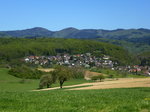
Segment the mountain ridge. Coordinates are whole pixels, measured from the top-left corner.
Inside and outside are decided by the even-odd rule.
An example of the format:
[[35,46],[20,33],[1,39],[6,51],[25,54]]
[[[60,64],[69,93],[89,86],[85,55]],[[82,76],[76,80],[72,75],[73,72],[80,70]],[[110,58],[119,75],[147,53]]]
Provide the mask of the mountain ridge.
[[29,31],[44,31],[53,32],[68,31],[72,31],[70,30],[75,31],[88,31],[86,30],[91,31],[95,31],[110,32],[120,31],[135,30],[139,30],[140,32],[140,30],[144,32],[150,32],[150,29],[143,28],[133,29],[135,28],[127,29],[116,29],[112,30],[100,29],[79,29],[72,27],[68,27],[61,30],[55,31],[50,30],[42,27],[35,27],[26,29],[19,30],[15,30],[1,31],[0,32],[1,33],[7,34],[9,32],[14,32]]
[[57,31],[52,31],[45,28],[39,27],[34,27],[34,28],[22,30],[6,31],[0,31],[0,37],[8,36],[12,37],[23,38],[23,37],[27,38],[40,37],[57,38],[70,38],[85,39],[89,39],[102,38],[118,40],[123,40],[133,42],[140,42],[140,41],[145,43],[150,44],[150,29],[141,28],[137,29],[117,29],[113,30],[95,29],[78,29],[71,27],[67,28]]

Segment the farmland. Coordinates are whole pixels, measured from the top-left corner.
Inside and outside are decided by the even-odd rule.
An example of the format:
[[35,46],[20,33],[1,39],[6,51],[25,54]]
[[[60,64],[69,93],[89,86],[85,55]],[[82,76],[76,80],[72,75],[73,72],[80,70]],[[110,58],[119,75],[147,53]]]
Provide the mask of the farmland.
[[[37,88],[39,81],[40,80],[26,80],[25,82],[21,82],[22,79],[16,78],[8,74],[8,69],[0,69],[0,73],[1,77],[0,82],[0,111],[3,112],[57,112],[63,111],[68,112],[120,112],[146,112],[150,111],[150,89],[149,87],[133,88],[126,88],[110,89],[88,90],[84,90],[76,91],[78,90],[71,91],[64,89],[60,89],[48,91],[30,91]],[[87,81],[77,79],[79,80],[74,80],[66,82],[64,86],[67,85],[72,85],[84,83],[87,83]],[[58,86],[57,84],[53,86]]]
[[14,0],[1,0],[0,15],[1,13],[0,30],[0,112],[150,112],[150,21],[150,6],[149,8],[150,0],[125,0],[121,1],[117,0],[47,0],[44,1],[40,0]]
[[150,93],[150,88],[135,88],[131,89],[112,89],[102,90],[98,90],[70,91],[66,91],[58,90],[39,92],[0,92],[1,95],[0,100],[0,111],[5,112],[34,112],[63,112],[92,112],[148,112],[150,109],[150,104],[149,97],[150,99],[149,91]]

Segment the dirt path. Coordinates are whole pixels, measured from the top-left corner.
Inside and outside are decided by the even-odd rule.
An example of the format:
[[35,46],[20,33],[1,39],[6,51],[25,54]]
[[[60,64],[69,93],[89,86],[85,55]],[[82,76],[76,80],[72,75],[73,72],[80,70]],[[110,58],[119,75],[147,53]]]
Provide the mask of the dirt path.
[[[107,81],[101,82],[87,83],[75,85],[67,86],[62,87],[65,88],[69,88],[66,90],[81,90],[96,89],[102,89],[117,88],[125,88],[140,87],[150,87],[150,78],[120,78],[119,80]],[[59,87],[54,87],[56,88],[49,88],[38,90],[32,90],[35,91],[43,91],[50,90],[59,89]],[[84,86],[89,86],[87,87],[82,87]],[[70,88],[72,89],[69,89]]]
[[52,68],[39,68],[38,70],[46,72],[50,72],[55,70]]

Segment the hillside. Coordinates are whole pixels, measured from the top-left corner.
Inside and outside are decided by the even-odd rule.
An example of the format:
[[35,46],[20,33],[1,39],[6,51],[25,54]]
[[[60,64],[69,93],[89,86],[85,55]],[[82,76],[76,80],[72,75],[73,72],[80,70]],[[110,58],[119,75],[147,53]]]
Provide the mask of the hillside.
[[139,53],[138,57],[141,62],[141,65],[146,65],[150,66],[150,52],[144,52],[140,54]]
[[44,28],[38,27],[34,27],[36,28],[22,30],[10,31],[2,31],[0,32],[0,36],[3,37],[4,35],[14,37],[25,37],[32,36],[30,37],[34,36],[32,37],[37,36],[44,36],[48,37],[52,35],[53,33],[53,32],[48,30]]
[[13,76],[9,74],[8,73],[8,69],[4,68],[0,68],[0,90],[4,91],[2,92],[9,91],[24,91],[33,90],[31,89],[36,88],[39,82],[39,80],[28,80],[22,81],[24,80]]
[[104,38],[95,38],[97,39],[93,39],[97,41],[109,43],[120,46],[124,48],[130,52],[131,53],[135,55],[138,55],[142,53],[142,52],[146,52],[150,51],[150,45],[145,43],[139,42],[131,42],[123,40],[108,39]]
[[70,39],[50,39],[46,38],[32,39],[16,39],[10,38],[6,39],[2,38],[0,40],[0,61],[1,63],[5,63],[5,61],[11,61],[14,59],[16,59],[31,55],[38,55],[36,56],[43,55],[47,56],[50,55],[56,55],[57,53],[61,53],[78,54],[85,53],[89,52],[99,56],[103,55],[107,55],[111,56],[111,59],[120,63],[120,64],[124,64],[131,63],[131,61],[133,58],[128,52],[121,47],[115,45],[102,42],[98,42],[93,40],[88,40]]
[[22,30],[10,31],[0,31],[0,37],[6,38],[10,37],[25,38],[39,38],[43,37],[48,38],[68,38],[87,39],[92,39],[104,42],[110,43],[124,47],[127,50],[131,53],[135,53],[138,54],[142,52],[145,52],[150,50],[150,30],[148,29],[141,28],[139,29],[120,29],[112,30],[94,29],[82,29],[80,30],[72,27],[63,29],[59,31],[51,31],[47,29],[39,27],[36,27],[34,28]]
[[5,36],[20,37],[51,37],[68,38],[101,38],[111,39],[120,40],[124,40],[132,42],[148,43],[149,45],[150,41],[150,30],[148,29],[140,28],[142,29],[122,29],[112,30],[94,29],[82,29],[80,30],[75,28],[69,27],[71,28],[66,28],[62,30],[58,31],[51,31],[44,28],[38,27],[33,28],[24,30],[8,31],[0,31],[0,35],[1,37]]

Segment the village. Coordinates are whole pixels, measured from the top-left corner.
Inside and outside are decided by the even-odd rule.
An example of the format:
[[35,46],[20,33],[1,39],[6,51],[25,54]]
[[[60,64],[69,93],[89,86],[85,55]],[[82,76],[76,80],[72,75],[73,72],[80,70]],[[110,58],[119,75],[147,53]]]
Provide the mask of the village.
[[92,54],[90,53],[86,53],[84,54],[78,54],[74,55],[64,54],[58,54],[55,56],[28,56],[24,58],[24,62],[27,63],[31,64],[38,65],[45,67],[52,67],[54,65],[62,65],[72,67],[77,66],[81,66],[87,68],[93,67],[110,68],[112,70],[116,70],[130,72],[136,74],[136,75],[143,74],[150,76],[150,67],[148,66],[141,66],[137,65],[129,66],[119,66],[117,62],[113,62],[110,57],[105,55],[102,57],[101,58],[99,57],[92,56]]
[[115,62],[111,61],[109,56],[105,56],[101,58],[97,58],[97,57],[91,55],[91,53],[87,53],[83,54],[72,55],[66,54],[58,54],[55,56],[29,56],[24,58],[24,60],[26,63],[30,63],[43,66],[46,65],[44,66],[48,65],[51,66],[56,64],[59,65],[72,66],[81,66],[87,68],[95,66],[98,67],[104,67],[113,68],[116,63],[117,65],[117,62]]

